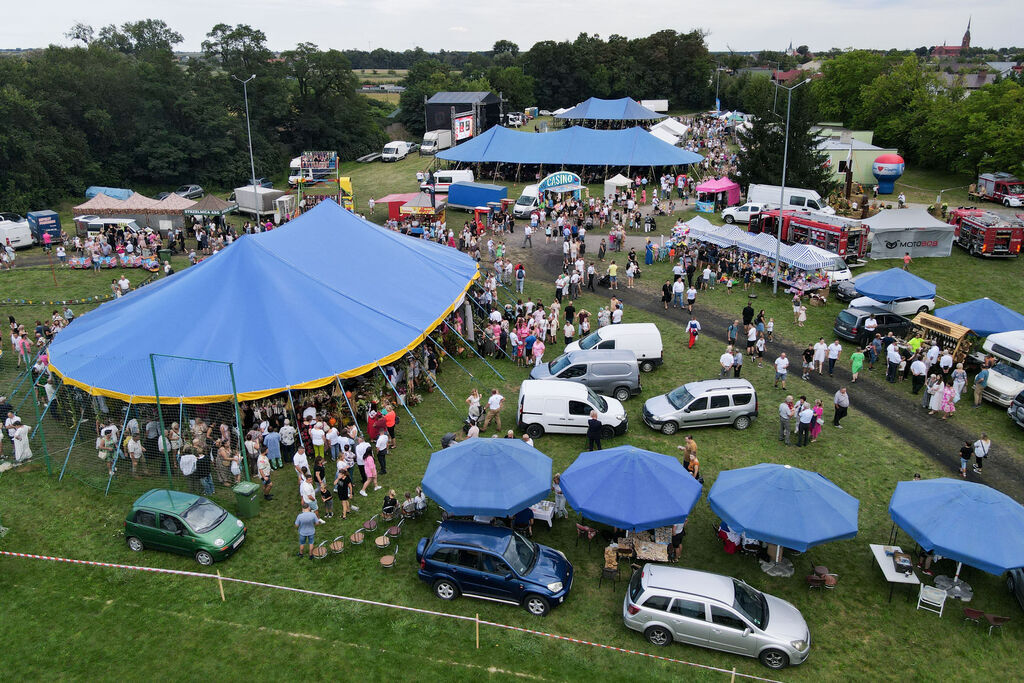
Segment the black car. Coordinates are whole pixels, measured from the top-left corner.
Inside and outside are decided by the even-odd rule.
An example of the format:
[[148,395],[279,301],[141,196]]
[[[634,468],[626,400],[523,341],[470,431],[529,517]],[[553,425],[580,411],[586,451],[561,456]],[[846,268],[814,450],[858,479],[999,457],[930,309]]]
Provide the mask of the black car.
[[856,290],[856,282],[865,275],[874,274],[874,272],[869,273],[862,273],[848,280],[839,281],[832,284],[831,289],[837,299],[847,303],[861,296]]
[[1024,608],[1024,568],[1017,568],[1009,571],[1007,577],[1007,586],[1011,594],[1016,600],[1023,610]]
[[158,201],[161,201],[166,198],[172,194],[171,192],[168,192],[164,191],[166,192],[161,192],[155,195],[154,199]]
[[1007,409],[1008,416],[1020,427],[1024,429],[1024,390],[1019,394],[1018,394]]
[[[861,346],[865,346],[874,338],[874,334],[879,333],[884,337],[889,332],[895,337],[904,337],[913,327],[913,322],[904,317],[881,308],[849,308],[840,312],[835,321],[833,331],[837,337],[853,342]],[[877,327],[872,333],[865,329],[864,323],[873,316],[877,323]]]

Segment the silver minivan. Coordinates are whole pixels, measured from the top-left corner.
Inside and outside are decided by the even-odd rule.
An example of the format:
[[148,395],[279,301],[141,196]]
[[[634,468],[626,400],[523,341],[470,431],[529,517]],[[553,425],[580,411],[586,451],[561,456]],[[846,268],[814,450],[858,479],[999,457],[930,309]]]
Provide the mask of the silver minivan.
[[766,667],[777,669],[802,663],[809,656],[810,636],[806,622],[797,608],[788,602],[761,592],[735,578],[689,569],[648,564],[631,577],[623,605],[623,621],[628,628],[642,633],[653,645],[666,646],[674,641],[757,658]]
[[758,403],[755,389],[748,380],[736,378],[726,378],[700,381],[688,383],[669,392],[646,400],[641,416],[647,425],[668,435],[673,434],[681,428],[727,425],[732,425],[737,429],[746,429],[758,414]]
[[628,350],[596,350],[569,351],[544,364],[534,367],[529,377],[536,380],[553,379],[571,380],[585,385],[598,394],[612,396],[621,402],[641,392],[639,365],[635,353]]

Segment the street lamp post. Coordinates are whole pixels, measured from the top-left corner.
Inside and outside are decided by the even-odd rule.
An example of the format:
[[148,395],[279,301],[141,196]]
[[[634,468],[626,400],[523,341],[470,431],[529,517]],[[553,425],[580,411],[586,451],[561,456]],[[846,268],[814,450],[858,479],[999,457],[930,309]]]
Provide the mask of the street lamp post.
[[810,82],[810,78],[790,87],[776,85],[787,90],[787,108],[784,138],[784,149],[778,221],[777,226],[777,244],[775,265],[773,281],[773,295],[777,294],[780,271],[781,244],[785,190],[786,175],[788,156],[788,134],[790,118],[791,100],[793,90]]
[[242,84],[245,104],[246,118],[251,174],[251,182],[253,189],[255,203],[256,199],[257,193],[254,165],[249,108],[247,96],[247,84],[256,78],[255,73],[248,78],[243,80],[232,74],[232,78]]

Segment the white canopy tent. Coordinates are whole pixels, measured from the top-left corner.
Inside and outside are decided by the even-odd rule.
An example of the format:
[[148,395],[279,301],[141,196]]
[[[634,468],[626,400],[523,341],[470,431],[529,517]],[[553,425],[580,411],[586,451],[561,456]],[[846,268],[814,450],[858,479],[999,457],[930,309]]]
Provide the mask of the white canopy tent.
[[632,182],[620,173],[610,178],[606,179],[604,182],[604,196],[606,197],[614,195],[619,187],[629,186]]
[[653,136],[672,145],[677,145],[679,141],[679,137],[677,135],[666,129],[660,129],[652,128],[650,132]]

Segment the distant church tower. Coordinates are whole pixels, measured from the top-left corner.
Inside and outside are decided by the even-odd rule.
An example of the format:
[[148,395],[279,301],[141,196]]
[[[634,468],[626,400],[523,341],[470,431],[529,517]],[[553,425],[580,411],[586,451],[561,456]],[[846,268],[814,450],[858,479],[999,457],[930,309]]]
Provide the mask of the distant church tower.
[[971,19],[969,18],[968,26],[962,39],[961,48],[962,50],[966,50],[970,48],[971,38],[971,34],[970,29]]

